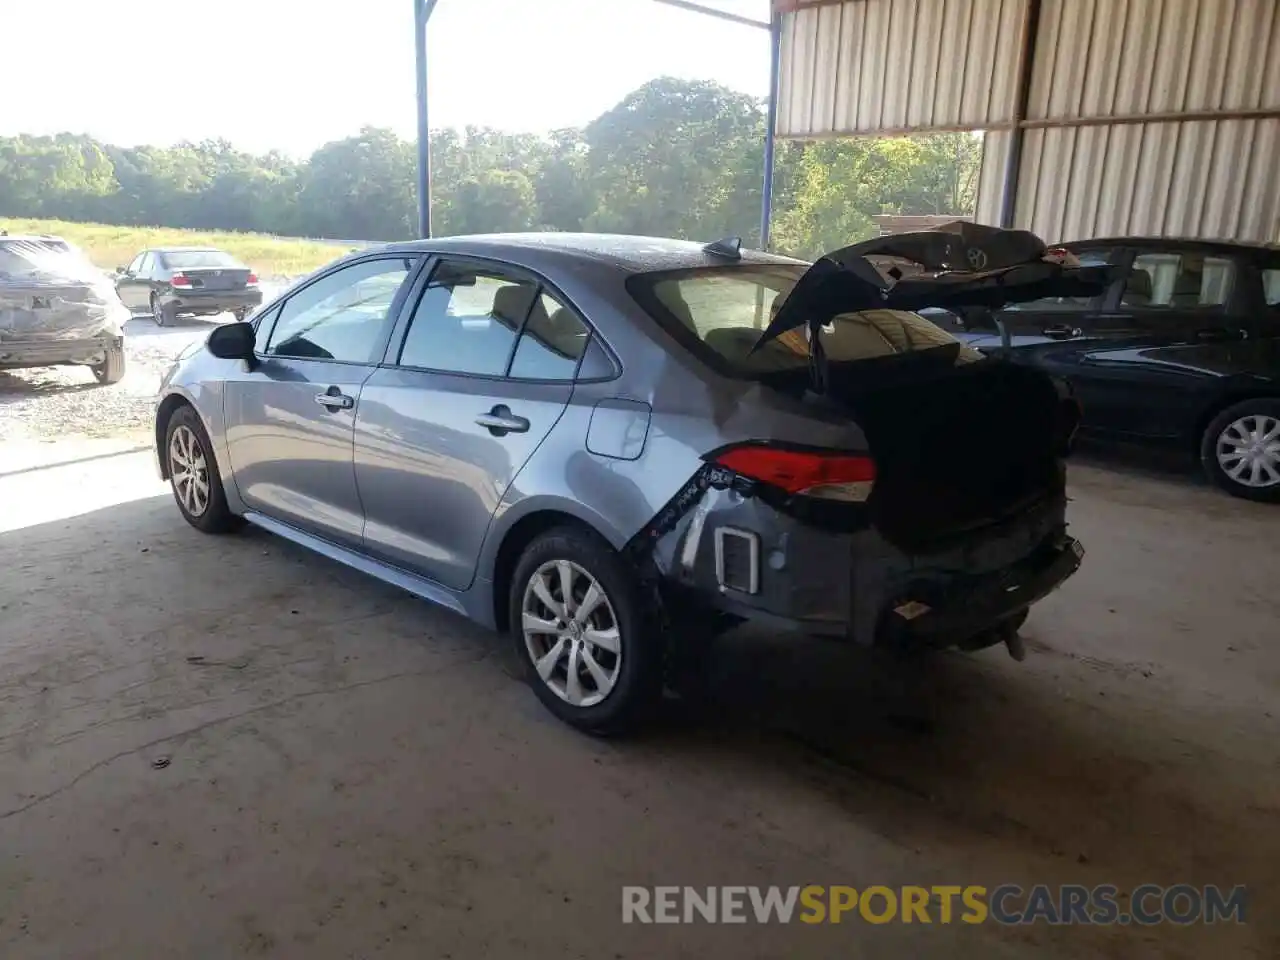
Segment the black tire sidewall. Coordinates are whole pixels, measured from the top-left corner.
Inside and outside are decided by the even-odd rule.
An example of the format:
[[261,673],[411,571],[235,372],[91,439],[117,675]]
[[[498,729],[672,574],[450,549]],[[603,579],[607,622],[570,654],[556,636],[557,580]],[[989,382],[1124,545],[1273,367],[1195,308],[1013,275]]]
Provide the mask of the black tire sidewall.
[[[528,681],[544,705],[561,720],[583,731],[602,736],[629,733],[641,724],[660,696],[664,652],[663,639],[639,576],[626,562],[599,537],[575,528],[559,528],[538,536],[526,549],[513,571],[508,600],[508,609],[511,638]],[[524,641],[522,621],[524,591],[536,568],[551,560],[569,560],[598,580],[605,590],[619,627],[623,663],[616,686],[602,702],[587,708],[571,705],[555,694],[538,675]]]
[[165,326],[166,322],[165,311],[158,298],[153,295],[151,299],[152,317],[157,326]]
[[1268,488],[1252,488],[1239,483],[1226,474],[1219,463],[1217,456],[1217,442],[1223,430],[1234,421],[1252,414],[1260,414],[1280,418],[1280,398],[1258,398],[1240,402],[1223,410],[1210,422],[1201,439],[1201,458],[1202,466],[1209,479],[1217,486],[1231,495],[1256,502],[1271,503],[1280,503],[1280,483]]
[[[218,463],[209,438],[197,413],[191,406],[184,404],[175,411],[166,426],[164,453],[171,489],[176,504],[184,519],[195,528],[207,533],[219,533],[228,532],[238,527],[239,519],[230,512],[221,481]],[[186,426],[191,429],[200,444],[206,460],[210,491],[208,507],[201,516],[195,517],[188,513],[180,499],[172,478],[172,463],[168,461],[173,435],[179,426]]]

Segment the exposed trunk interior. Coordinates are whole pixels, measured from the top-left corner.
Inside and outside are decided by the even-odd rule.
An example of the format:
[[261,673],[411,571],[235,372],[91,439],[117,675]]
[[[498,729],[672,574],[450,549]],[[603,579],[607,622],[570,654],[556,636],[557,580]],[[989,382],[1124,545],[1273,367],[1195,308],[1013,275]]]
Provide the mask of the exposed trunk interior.
[[918,548],[997,521],[1047,495],[1062,492],[1064,483],[1060,461],[1069,414],[1052,381],[1042,373],[1004,361],[988,360],[954,365],[954,352],[932,350],[875,361],[830,366],[827,396],[849,407],[866,436],[878,470],[870,505],[874,524],[887,538],[905,547]]

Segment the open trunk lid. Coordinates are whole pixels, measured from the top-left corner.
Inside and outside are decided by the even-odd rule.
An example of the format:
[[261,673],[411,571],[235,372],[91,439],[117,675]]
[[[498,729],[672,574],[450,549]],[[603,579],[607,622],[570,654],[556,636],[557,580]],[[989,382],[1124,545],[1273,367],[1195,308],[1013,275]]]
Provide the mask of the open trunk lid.
[[914,312],[932,306],[968,315],[1043,296],[1092,295],[1111,281],[1110,267],[1081,267],[1048,249],[1032,234],[959,223],[933,231],[882,238],[839,250],[818,260],[795,285],[754,347],[765,370],[768,356],[784,347],[809,353],[808,375],[812,391],[850,411],[864,433],[878,473],[869,504],[875,525],[893,541],[915,549],[998,521],[1064,490],[1062,461],[1079,420],[1079,408],[1064,387],[1043,373],[999,357],[983,357]]

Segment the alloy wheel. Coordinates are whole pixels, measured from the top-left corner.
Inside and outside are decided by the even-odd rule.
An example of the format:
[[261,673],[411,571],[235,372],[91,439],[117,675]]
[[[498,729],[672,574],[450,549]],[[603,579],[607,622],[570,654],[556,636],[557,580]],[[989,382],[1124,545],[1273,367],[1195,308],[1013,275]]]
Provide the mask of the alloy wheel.
[[1268,488],[1280,484],[1280,419],[1266,414],[1249,414],[1230,423],[1219,436],[1216,445],[1216,456],[1220,467],[1231,480],[1243,486],[1256,489]]
[[189,516],[197,518],[203,515],[209,506],[210,490],[206,456],[199,440],[192,429],[185,425],[178,425],[171,436],[169,448],[170,473],[174,489],[180,503]]
[[576,707],[590,707],[600,703],[612,692],[618,680],[622,663],[621,638],[617,618],[602,584],[579,565],[567,560],[552,560],[543,564],[534,572],[526,586],[522,603],[522,629],[526,648],[539,677],[559,698]]

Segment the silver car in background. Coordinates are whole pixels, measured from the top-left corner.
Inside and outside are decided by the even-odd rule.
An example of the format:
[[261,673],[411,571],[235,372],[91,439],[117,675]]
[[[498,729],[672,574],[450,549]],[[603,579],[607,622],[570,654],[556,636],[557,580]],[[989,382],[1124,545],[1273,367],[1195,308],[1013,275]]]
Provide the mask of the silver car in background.
[[[804,262],[729,246],[647,238],[549,233],[417,241],[357,252],[312,275],[244,322],[219,327],[165,377],[154,428],[160,467],[186,520],[203,532],[224,532],[248,521],[496,629],[509,631],[539,698],[563,720],[594,733],[632,727],[659,695],[670,650],[747,619],[862,643],[974,649],[1014,639],[1028,607],[1078,568],[1080,549],[1065,531],[1064,457],[1075,425],[1071,400],[1047,376],[973,352],[913,312],[889,309],[850,314],[811,275],[841,273],[837,261]],[[801,330],[760,343],[771,316],[824,312],[808,336],[825,342],[824,389],[814,387],[812,350]]]

